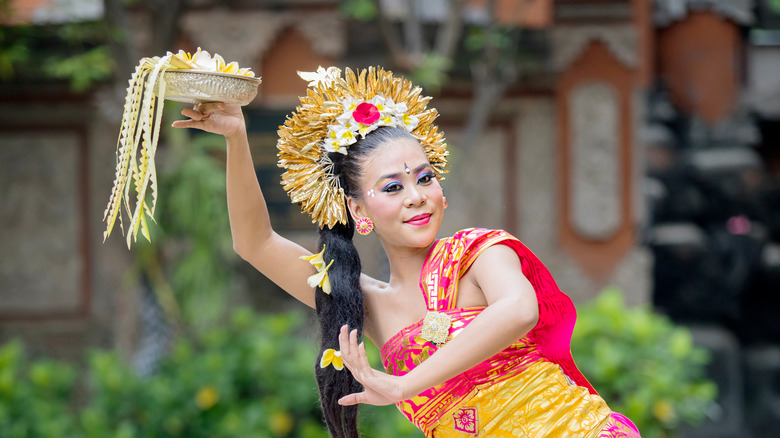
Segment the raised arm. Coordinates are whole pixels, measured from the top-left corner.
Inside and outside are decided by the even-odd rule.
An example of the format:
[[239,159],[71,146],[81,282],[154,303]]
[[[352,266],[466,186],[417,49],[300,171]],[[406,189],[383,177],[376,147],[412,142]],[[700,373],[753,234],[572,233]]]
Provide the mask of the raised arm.
[[227,202],[234,249],[236,253],[291,295],[308,306],[314,307],[314,289],[308,286],[306,279],[316,272],[313,266],[300,260],[299,256],[310,255],[309,251],[299,245],[280,236],[272,229],[267,207],[255,173],[250,151],[243,114],[240,107],[221,103],[199,105],[194,109],[185,109],[181,113],[190,119],[173,122],[173,127],[188,128],[195,128],[225,136],[227,145]]
[[495,245],[485,250],[472,265],[473,280],[482,291],[488,305],[467,327],[418,366],[402,377],[391,376],[371,368],[366,359],[363,344],[358,345],[355,332],[348,333],[344,326],[340,337],[342,357],[352,373],[366,388],[365,392],[350,394],[339,402],[346,405],[359,403],[384,404],[408,399],[473,367],[494,355],[524,336],[536,325],[538,317],[538,305],[533,287],[523,274],[519,258],[512,249],[504,245]]

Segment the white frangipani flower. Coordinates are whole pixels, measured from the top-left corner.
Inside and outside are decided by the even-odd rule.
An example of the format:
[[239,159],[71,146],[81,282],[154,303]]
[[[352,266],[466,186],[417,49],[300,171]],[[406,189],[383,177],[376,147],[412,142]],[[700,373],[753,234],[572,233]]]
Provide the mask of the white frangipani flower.
[[341,70],[338,68],[333,66],[326,69],[320,66],[319,66],[316,72],[307,72],[297,71],[298,75],[303,79],[309,82],[307,87],[316,87],[321,83],[325,85],[326,87],[331,85],[335,80],[341,78]]
[[218,63],[217,58],[212,58],[208,51],[202,50],[199,47],[197,51],[192,57],[192,61],[196,68],[200,70],[207,71],[217,71]]
[[419,116],[409,115],[404,113],[402,117],[403,126],[408,132],[412,132],[416,128],[419,123]]
[[[343,112],[337,116],[334,124],[328,126],[328,136],[324,142],[324,149],[330,152],[336,152],[347,155],[347,147],[376,129],[382,126],[400,127],[410,132],[414,130],[419,123],[419,117],[407,115],[408,108],[405,102],[396,103],[390,98],[380,95],[376,95],[366,101],[352,97],[345,97],[340,103],[343,108]],[[364,121],[365,117],[357,118],[356,109],[364,103],[373,105],[380,116],[369,123]],[[303,79],[308,79],[302,75]]]

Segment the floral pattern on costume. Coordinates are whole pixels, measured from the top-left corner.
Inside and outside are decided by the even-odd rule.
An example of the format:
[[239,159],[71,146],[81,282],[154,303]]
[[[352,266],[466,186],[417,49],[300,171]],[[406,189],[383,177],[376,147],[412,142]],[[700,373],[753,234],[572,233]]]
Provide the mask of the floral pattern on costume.
[[455,430],[472,435],[477,436],[479,431],[477,409],[474,407],[465,407],[458,410],[453,416]]

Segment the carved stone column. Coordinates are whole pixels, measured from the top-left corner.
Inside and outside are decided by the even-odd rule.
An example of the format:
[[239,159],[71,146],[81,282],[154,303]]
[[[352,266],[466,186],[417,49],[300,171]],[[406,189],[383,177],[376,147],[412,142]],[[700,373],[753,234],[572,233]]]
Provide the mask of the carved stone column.
[[561,275],[559,283],[576,300],[588,299],[608,284],[618,285],[625,293],[629,303],[643,303],[649,300],[650,258],[646,250],[639,246],[637,233],[642,217],[637,189],[641,176],[637,137],[641,121],[640,110],[646,70],[642,27],[631,21],[606,24],[592,20],[586,24],[563,24],[553,30],[552,63],[558,74],[555,99],[559,182],[558,199],[559,221],[557,225],[558,255],[552,264]]

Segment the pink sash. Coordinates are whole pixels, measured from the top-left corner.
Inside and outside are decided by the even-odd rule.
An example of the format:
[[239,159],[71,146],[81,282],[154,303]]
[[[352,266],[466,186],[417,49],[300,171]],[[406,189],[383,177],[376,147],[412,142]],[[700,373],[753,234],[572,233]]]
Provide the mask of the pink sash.
[[[457,301],[458,281],[467,271],[479,255],[487,248],[498,243],[506,245],[513,249],[520,258],[523,273],[533,286],[536,292],[539,308],[538,324],[526,336],[539,350],[542,356],[561,366],[565,374],[572,378],[578,385],[587,388],[592,394],[596,394],[595,390],[575,365],[570,350],[570,342],[576,319],[576,311],[571,299],[559,289],[552,276],[543,264],[525,245],[505,231],[473,228],[460,231],[450,238],[437,241],[429,256],[421,274],[421,287],[428,303],[428,310],[453,309]],[[436,308],[432,306],[429,291],[441,290]]]

